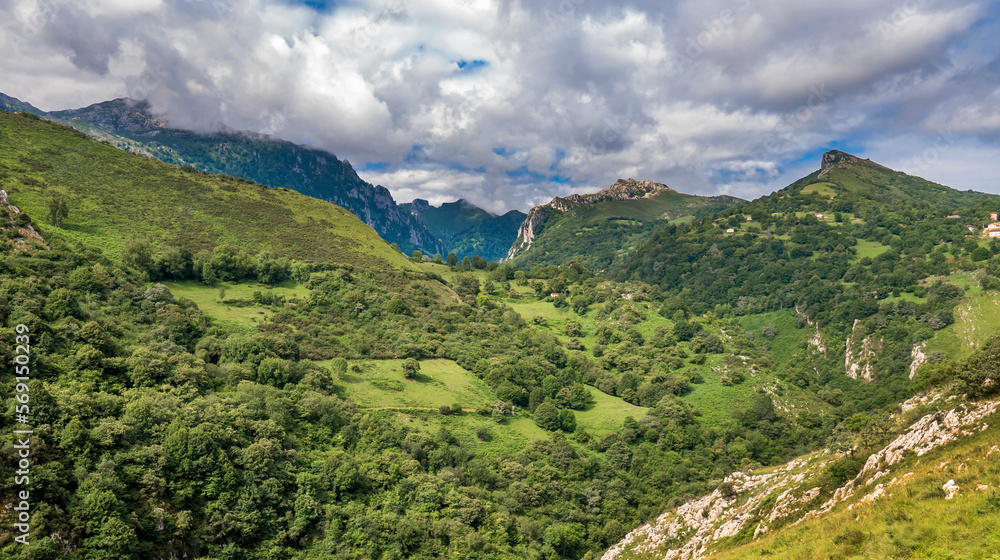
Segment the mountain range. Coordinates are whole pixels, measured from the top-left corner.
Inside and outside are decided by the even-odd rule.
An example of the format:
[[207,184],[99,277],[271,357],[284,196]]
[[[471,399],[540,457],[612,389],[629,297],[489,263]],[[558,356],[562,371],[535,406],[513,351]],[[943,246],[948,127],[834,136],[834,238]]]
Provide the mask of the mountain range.
[[416,248],[430,254],[447,252],[445,245],[414,216],[399,208],[388,189],[368,183],[359,177],[349,162],[326,151],[299,145],[264,134],[237,130],[221,125],[211,132],[203,133],[171,127],[164,117],[153,114],[147,101],[120,99],[99,103],[80,109],[45,112],[14,98],[0,94],[0,102],[5,110],[23,110],[73,127],[119,148],[181,166],[189,166],[201,171],[242,177],[264,185],[288,188],[316,198],[333,202],[349,210],[371,226],[387,241],[396,243],[407,254]]
[[[13,542],[13,512],[1,510],[0,555],[5,557],[468,558],[876,558],[990,557],[998,547],[1000,423],[1000,243],[984,234],[1000,196],[949,188],[834,149],[821,156],[817,171],[756,201],[686,195],[659,183],[624,179],[597,193],[558,197],[524,215],[495,216],[462,201],[434,207],[422,200],[395,207],[436,239],[469,239],[522,222],[506,263],[469,269],[407,259],[361,219],[333,202],[238,177],[164,163],[107,145],[131,140],[124,135],[93,137],[35,112],[0,114],[0,316],[32,340],[31,412],[17,422],[32,422],[31,548]],[[107,128],[136,130],[138,151],[151,146],[162,121],[113,107],[86,113]],[[17,487],[8,480],[0,496],[13,504]],[[10,341],[0,345],[5,361],[18,352]]]

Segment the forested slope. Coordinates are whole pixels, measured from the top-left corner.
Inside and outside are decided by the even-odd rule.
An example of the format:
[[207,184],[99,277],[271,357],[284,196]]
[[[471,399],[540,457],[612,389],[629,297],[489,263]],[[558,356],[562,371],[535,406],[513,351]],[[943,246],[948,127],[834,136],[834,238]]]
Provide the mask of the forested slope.
[[[965,363],[938,359],[915,377],[879,370],[872,383],[847,377],[831,343],[823,351],[812,339],[853,318],[905,338],[953,332],[947,314],[991,289],[993,256],[981,261],[949,219],[929,217],[930,235],[951,237],[922,260],[891,232],[924,228],[919,218],[876,220],[887,207],[845,225],[815,223],[793,212],[774,217],[770,234],[781,243],[822,246],[841,232],[844,248],[818,251],[812,271],[821,281],[804,282],[742,306],[692,283],[686,292],[665,281],[607,281],[578,263],[519,270],[508,263],[480,269],[409,263],[346,211],[296,193],[184,170],[104,146],[56,124],[21,115],[0,115],[0,179],[10,194],[0,247],[0,360],[12,363],[18,325],[30,333],[30,412],[25,420],[31,427],[31,545],[16,544],[10,509],[1,511],[0,555],[6,558],[441,558],[594,558],[646,520],[715,488],[734,471],[775,465],[884,423],[885,408],[919,388],[964,379]],[[703,247],[701,266],[724,267],[704,239],[734,253],[764,244],[765,233],[743,228],[732,236],[698,224],[673,230],[679,248]],[[0,424],[3,469],[15,471],[14,396],[8,391]],[[850,253],[868,247],[849,238],[882,240],[904,257],[889,260]],[[868,286],[893,288],[910,266],[926,271],[891,297]],[[0,497],[12,503],[22,486],[5,476]],[[856,269],[853,281],[818,270],[843,264]],[[836,306],[813,305],[813,289],[824,289]],[[769,245],[780,271],[792,251]],[[745,218],[729,210],[715,221]]]

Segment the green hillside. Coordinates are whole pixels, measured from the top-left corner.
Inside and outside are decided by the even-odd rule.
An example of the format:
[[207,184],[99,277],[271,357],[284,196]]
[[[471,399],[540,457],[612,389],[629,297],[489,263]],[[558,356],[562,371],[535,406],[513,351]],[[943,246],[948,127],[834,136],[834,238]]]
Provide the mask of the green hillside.
[[326,151],[296,144],[267,135],[220,126],[217,130],[197,132],[172,127],[162,116],[153,114],[147,100],[119,99],[95,104],[84,108],[50,112],[42,112],[19,100],[0,94],[0,108],[29,111],[73,127],[97,139],[109,142],[119,148],[180,166],[190,166],[202,171],[245,178],[267,186],[287,188],[324,200],[331,201],[349,210],[375,229],[386,240],[399,244],[408,254],[416,248],[432,254],[444,250],[438,240],[417,220],[399,208],[386,188],[373,185],[361,179],[349,163]]
[[527,215],[517,210],[512,210],[504,214],[481,222],[457,233],[452,238],[450,251],[461,257],[478,255],[489,261],[499,261],[506,257],[515,238],[519,227]]
[[[796,313],[799,328],[814,323],[808,330],[820,333],[827,351],[813,354],[804,348],[782,362],[794,376],[813,370],[821,376],[817,382],[845,389],[845,361],[877,381],[869,396],[884,403],[905,395],[913,348],[956,320],[956,303],[982,281],[964,282],[956,271],[982,269],[989,279],[1000,273],[1000,245],[966,226],[982,227],[1000,204],[1000,196],[954,190],[837,151],[825,155],[820,170],[770,195],[728,209],[689,225],[672,225],[661,230],[624,262],[615,277],[657,284],[670,296],[682,298],[696,313],[751,315],[785,309]],[[844,343],[850,336],[853,341],[849,357]],[[804,377],[801,383],[815,383]]]
[[[995,394],[1000,338],[976,350],[1000,285],[1000,255],[942,210],[974,216],[997,199],[968,194],[976,205],[925,212],[912,197],[866,198],[832,171],[759,203],[759,215],[728,208],[700,221],[680,202],[638,194],[628,184],[605,193],[607,200],[568,197],[553,202],[601,229],[611,222],[657,222],[658,228],[625,267],[622,280],[598,275],[578,262],[521,269],[510,263],[411,264],[347,211],[290,191],[176,167],[100,144],[66,127],[30,116],[0,113],[0,183],[20,210],[0,202],[0,362],[29,352],[30,381],[18,386],[9,367],[0,426],[0,465],[16,470],[15,429],[31,426],[30,545],[19,545],[14,508],[0,509],[0,556],[11,560],[174,557],[267,560],[447,558],[592,560],[646,521],[724,485],[722,481],[748,471],[798,473],[823,453],[876,447],[896,432],[887,412],[922,388],[955,393],[948,406]],[[853,348],[875,366],[871,383],[845,375],[845,348]],[[831,196],[855,201],[847,215],[817,218],[811,204],[828,204]],[[845,555],[892,537],[862,537],[835,528]],[[903,542],[898,551],[937,551],[926,542],[968,538],[957,531]],[[971,462],[954,476],[964,488],[997,477]],[[862,467],[855,461],[817,470],[818,476],[852,477]],[[3,476],[0,500],[19,505],[22,484]],[[929,356],[910,381],[911,350],[925,341]],[[899,469],[929,470],[919,457],[900,455]],[[30,395],[30,411],[15,413],[19,393]],[[652,203],[625,219],[629,201]],[[836,487],[831,477],[819,490],[824,498]],[[940,499],[926,506],[952,516]],[[802,455],[791,471],[781,464]]]
[[647,191],[643,182],[621,180],[615,185],[596,194],[582,196],[578,202],[575,198],[555,199],[551,204],[533,208],[527,219],[536,222],[529,248],[524,238],[523,226],[512,252],[512,262],[522,267],[557,265],[576,260],[592,271],[613,270],[653,236],[654,232],[672,223],[686,223],[724,209],[740,202],[738,198],[726,196],[701,197],[677,192],[659,185],[659,190]]
[[[68,127],[19,114],[0,112],[0,185],[9,192],[11,201],[25,211],[47,236],[101,248],[109,257],[118,258],[128,238],[150,241],[156,246],[173,245],[195,253],[226,243],[254,251],[270,251],[274,256],[320,263],[348,265],[380,270],[411,269],[411,265],[351,213],[333,204],[284,189],[273,189],[228,176],[208,175],[125,152],[97,142]],[[48,204],[55,198],[64,198],[70,213],[57,228],[48,218]]]
[[699,556],[709,559],[741,558],[990,558],[999,541],[993,527],[1000,518],[999,473],[994,456],[1000,453],[1000,429],[996,427],[998,400],[979,400],[997,393],[984,379],[997,376],[1000,336],[995,335],[966,359],[953,361],[948,369],[951,376],[933,391],[909,399],[891,414],[855,415],[839,427],[825,449],[802,456],[780,467],[729,475],[713,492],[670,511],[632,533],[609,551],[609,560],[671,556],[682,550],[699,549]]

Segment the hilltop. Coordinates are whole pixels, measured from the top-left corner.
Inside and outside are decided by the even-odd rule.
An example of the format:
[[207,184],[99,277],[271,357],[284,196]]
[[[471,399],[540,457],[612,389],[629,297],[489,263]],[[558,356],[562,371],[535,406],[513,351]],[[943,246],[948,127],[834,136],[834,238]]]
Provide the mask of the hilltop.
[[547,204],[532,208],[519,228],[516,239],[506,258],[519,266],[531,267],[562,264],[574,260],[595,271],[609,269],[618,263],[634,249],[650,238],[655,230],[668,224],[693,220],[739,203],[740,199],[724,195],[707,197],[684,194],[659,183],[629,179],[620,179],[614,184],[596,193],[555,198]]

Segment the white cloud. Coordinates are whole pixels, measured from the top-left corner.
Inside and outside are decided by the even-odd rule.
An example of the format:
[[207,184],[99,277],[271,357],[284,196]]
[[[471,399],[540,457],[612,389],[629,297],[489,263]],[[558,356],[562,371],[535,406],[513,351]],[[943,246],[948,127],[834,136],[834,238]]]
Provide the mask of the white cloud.
[[[998,23],[988,15],[986,2],[809,1],[688,0],[668,3],[628,0],[616,6],[578,0],[354,1],[323,12],[277,0],[111,0],[72,4],[59,0],[10,0],[0,3],[0,42],[16,55],[0,59],[0,90],[48,110],[77,107],[123,95],[145,95],[178,126],[211,127],[220,122],[326,148],[358,165],[383,163],[386,171],[361,175],[392,190],[400,201],[422,196],[436,203],[463,197],[494,211],[546,201],[554,195],[599,190],[622,176],[653,179],[690,192],[759,196],[817,168],[818,161],[785,165],[834,142],[848,142],[900,162],[933,146],[938,129],[948,128],[965,144],[948,152],[936,168],[968,184],[987,185],[992,175],[973,158],[993,155],[1000,136],[1000,64],[996,60]],[[884,149],[897,137],[906,139],[898,150]],[[948,157],[964,163],[952,169],[942,162]],[[816,101],[816,87],[831,93]],[[422,146],[422,157],[413,158],[413,146]]]

